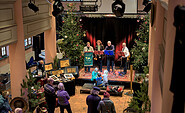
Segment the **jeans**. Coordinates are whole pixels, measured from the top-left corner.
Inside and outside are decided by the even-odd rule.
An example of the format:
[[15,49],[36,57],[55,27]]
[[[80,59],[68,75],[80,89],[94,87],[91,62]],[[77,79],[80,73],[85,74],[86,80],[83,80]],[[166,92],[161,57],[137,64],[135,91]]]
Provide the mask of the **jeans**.
[[122,65],[124,70],[124,74],[128,73],[127,72],[127,58],[122,58]]
[[90,72],[90,66],[85,66],[85,73],[88,67],[88,72]]
[[97,57],[99,58],[97,58],[99,69],[102,73],[102,58]]
[[113,73],[114,69],[114,57],[107,57],[107,69],[110,73],[110,64],[111,62],[112,70]]
[[66,109],[68,113],[72,113],[71,109],[70,104],[66,105],[60,105],[60,109],[61,113],[64,113],[64,109]]

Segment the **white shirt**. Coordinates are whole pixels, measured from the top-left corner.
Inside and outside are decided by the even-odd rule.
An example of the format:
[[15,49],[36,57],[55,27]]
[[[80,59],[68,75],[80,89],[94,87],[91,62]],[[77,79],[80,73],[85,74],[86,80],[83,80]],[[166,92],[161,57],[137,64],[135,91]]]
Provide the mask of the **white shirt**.
[[103,84],[108,83],[108,78],[107,77],[108,75],[107,74],[104,74],[102,75],[103,79]]
[[129,55],[129,51],[127,47],[123,48],[122,47],[122,52],[124,52],[125,56],[121,56],[124,58],[128,57]]

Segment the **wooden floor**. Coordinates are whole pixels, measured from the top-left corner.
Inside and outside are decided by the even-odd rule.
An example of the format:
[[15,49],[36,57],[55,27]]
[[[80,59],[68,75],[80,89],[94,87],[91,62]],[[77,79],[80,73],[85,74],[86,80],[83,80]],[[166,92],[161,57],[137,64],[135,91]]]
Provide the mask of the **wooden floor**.
[[[69,100],[71,107],[73,113],[87,113],[86,97],[90,94],[80,94],[80,89],[83,87],[79,86],[76,86],[76,92],[75,96],[70,97],[70,100]],[[124,93],[123,96],[124,97],[116,96],[110,96],[110,99],[114,102],[115,108],[117,113],[122,113],[124,109],[126,109],[127,108],[129,103],[132,98],[132,96],[130,96],[124,94],[130,90],[125,89],[123,93]],[[60,109],[58,108],[56,108],[55,111],[55,113],[60,113]],[[101,98],[104,98],[102,97],[104,96],[100,95]],[[64,113],[67,113],[66,109]]]

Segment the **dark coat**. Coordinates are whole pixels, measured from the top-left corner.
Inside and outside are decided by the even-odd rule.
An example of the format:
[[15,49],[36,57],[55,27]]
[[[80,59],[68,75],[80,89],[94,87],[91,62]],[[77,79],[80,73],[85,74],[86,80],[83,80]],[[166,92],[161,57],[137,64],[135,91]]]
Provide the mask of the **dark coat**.
[[88,95],[86,99],[86,103],[88,106],[88,112],[86,113],[99,113],[99,111],[97,111],[97,107],[101,99],[98,95],[90,94],[92,95]]

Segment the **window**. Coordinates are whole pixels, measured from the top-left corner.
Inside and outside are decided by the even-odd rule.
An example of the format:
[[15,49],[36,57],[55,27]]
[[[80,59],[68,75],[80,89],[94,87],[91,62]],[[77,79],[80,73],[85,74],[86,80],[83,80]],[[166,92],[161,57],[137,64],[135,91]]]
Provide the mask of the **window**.
[[24,40],[24,41],[25,48],[28,44],[27,41],[27,39]]
[[28,44],[31,45],[32,43],[32,38],[30,38],[32,37],[28,38]]
[[2,47],[1,50],[1,55],[4,56],[6,55],[6,47]]
[[0,60],[1,60],[7,57],[7,47],[5,45],[4,47],[0,47]]
[[25,48],[26,49],[31,47],[32,45],[32,37],[28,37],[30,38],[27,38],[24,40]]

